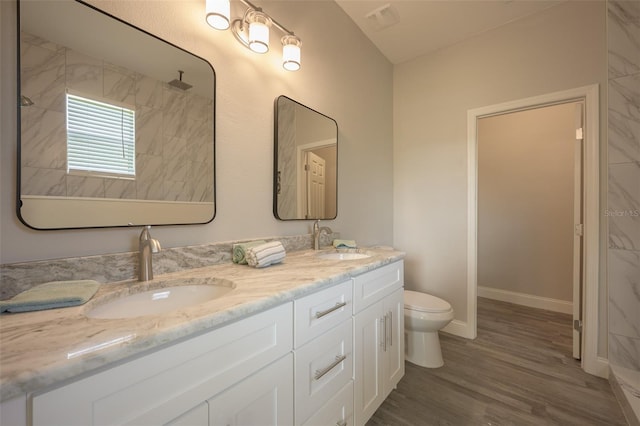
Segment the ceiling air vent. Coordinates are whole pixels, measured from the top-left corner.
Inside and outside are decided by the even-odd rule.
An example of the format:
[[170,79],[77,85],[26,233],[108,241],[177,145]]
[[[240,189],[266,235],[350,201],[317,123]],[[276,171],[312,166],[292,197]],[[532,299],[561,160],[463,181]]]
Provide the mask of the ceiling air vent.
[[395,8],[395,7],[390,4],[386,4],[374,10],[366,15],[365,16],[366,21],[372,30],[377,31],[387,28],[399,22],[400,20],[399,14]]

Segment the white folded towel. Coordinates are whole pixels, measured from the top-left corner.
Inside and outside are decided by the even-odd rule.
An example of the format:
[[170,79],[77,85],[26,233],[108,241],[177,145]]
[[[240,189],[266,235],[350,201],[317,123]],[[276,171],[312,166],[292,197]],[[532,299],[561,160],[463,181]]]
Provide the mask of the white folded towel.
[[246,249],[246,259],[249,266],[260,268],[265,267],[282,262],[286,255],[285,249],[280,241],[274,241],[250,247]]

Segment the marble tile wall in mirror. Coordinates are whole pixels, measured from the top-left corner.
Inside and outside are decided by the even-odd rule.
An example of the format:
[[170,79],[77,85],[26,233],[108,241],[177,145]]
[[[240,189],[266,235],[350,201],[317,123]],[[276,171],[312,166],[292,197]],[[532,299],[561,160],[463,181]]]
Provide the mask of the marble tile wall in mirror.
[[[77,1],[64,1],[52,8],[51,2],[23,1],[20,5],[20,93],[33,101],[33,105],[20,108],[20,216],[27,225],[39,229],[103,226],[125,226],[129,224],[170,224],[203,223],[210,221],[215,213],[214,196],[214,158],[215,78],[212,67],[206,61]],[[128,179],[68,173],[67,167],[66,92],[129,106],[135,111],[135,179]],[[185,70],[184,79],[193,86],[183,91],[167,83],[178,78],[178,69]],[[63,27],[79,22],[72,37]],[[112,43],[101,43],[104,37]],[[42,16],[50,16],[45,24]]]

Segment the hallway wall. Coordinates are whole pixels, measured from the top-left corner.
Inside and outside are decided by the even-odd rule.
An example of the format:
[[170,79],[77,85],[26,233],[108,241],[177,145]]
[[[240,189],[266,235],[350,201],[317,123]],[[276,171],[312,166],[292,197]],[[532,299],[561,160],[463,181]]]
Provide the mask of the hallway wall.
[[509,297],[511,292],[519,294],[512,296],[544,302],[540,298],[551,299],[549,309],[557,304],[571,312],[573,293],[574,187],[575,103],[557,105],[481,118],[478,122],[478,281],[480,297]]

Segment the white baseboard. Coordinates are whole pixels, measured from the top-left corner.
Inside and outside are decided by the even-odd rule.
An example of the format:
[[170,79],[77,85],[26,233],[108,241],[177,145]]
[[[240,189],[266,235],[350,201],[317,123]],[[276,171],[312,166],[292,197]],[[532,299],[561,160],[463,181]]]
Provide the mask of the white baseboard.
[[609,378],[609,371],[610,373],[609,363],[608,359],[600,357],[596,357],[595,362],[591,365],[586,365],[586,363],[583,363],[583,367],[584,371],[590,374],[607,379]]
[[473,339],[474,337],[473,331],[468,328],[470,328],[468,322],[465,322],[457,320],[452,320],[448,325],[444,327],[441,331],[461,337],[469,339]]
[[478,286],[478,296],[482,297],[516,304],[541,309],[570,314],[573,312],[573,306],[572,302],[554,299],[494,288]]

